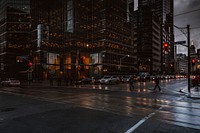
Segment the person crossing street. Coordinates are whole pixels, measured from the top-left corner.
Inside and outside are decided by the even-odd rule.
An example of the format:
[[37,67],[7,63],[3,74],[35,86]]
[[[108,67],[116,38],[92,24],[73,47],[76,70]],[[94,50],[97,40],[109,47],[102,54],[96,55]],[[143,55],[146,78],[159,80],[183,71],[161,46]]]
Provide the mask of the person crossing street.
[[134,84],[133,86],[134,80],[132,76],[129,81],[129,88],[131,92],[134,88]]
[[159,77],[156,77],[155,79],[155,83],[154,92],[158,86],[159,91],[161,91],[161,88],[159,84],[160,80],[159,82]]

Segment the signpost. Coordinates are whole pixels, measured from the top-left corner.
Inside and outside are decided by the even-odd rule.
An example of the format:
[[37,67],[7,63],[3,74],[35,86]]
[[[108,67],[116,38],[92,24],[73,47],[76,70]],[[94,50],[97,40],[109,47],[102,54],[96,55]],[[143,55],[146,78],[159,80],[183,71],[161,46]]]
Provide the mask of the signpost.
[[182,44],[186,44],[186,41],[176,41],[178,42],[174,42],[174,44],[177,44],[185,46],[185,45]]

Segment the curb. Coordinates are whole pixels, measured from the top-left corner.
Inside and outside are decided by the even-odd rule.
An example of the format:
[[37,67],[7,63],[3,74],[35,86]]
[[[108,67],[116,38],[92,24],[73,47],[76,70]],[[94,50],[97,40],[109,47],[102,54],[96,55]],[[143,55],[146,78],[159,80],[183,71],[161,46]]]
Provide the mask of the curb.
[[200,99],[200,96],[194,95],[192,95],[188,93],[187,98],[190,98],[196,100]]
[[193,100],[197,99],[200,99],[200,95],[198,95],[192,94],[187,92],[182,89],[179,90],[180,93],[184,93],[187,97],[188,98],[195,99]]

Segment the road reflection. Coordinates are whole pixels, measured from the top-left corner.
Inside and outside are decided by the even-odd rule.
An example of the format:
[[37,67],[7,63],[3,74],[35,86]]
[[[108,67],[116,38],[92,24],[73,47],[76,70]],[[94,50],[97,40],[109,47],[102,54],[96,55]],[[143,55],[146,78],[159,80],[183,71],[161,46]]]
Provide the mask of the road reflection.
[[[194,103],[178,100],[174,98],[180,97],[180,95],[174,97],[174,92],[169,95],[161,93],[149,93],[150,90],[154,88],[154,81],[149,82],[138,82],[134,83],[135,88],[132,93],[129,89],[129,84],[123,83],[115,85],[81,85],[75,86],[79,88],[84,88],[104,90],[112,90],[107,93],[109,91],[89,91],[91,90],[82,91],[82,89],[78,89],[76,90],[72,88],[67,90],[67,87],[60,88],[54,87],[56,88],[44,89],[30,89],[32,88],[27,89],[3,88],[3,90],[25,95],[30,97],[30,96],[41,100],[45,100],[51,102],[61,103],[64,104],[68,103],[85,108],[91,108],[89,109],[99,110],[107,112],[110,112],[122,115],[126,115],[132,117],[136,116],[134,115],[145,117],[152,113],[155,113],[155,117],[154,115],[153,118],[158,119],[172,123],[181,124],[187,127],[191,127],[195,126],[195,128],[199,128],[200,115],[199,113],[200,107],[200,103]],[[187,87],[186,84],[187,84],[186,80],[166,80],[161,82],[162,89],[169,92],[170,91],[178,90],[181,88]],[[120,91],[126,91],[122,93]]]
[[[144,93],[151,92],[154,88],[155,84],[154,81],[150,81],[146,82],[135,82],[134,85],[134,89],[132,90],[129,89],[129,84],[127,83],[121,83],[114,85],[103,85],[99,84],[95,85],[80,85],[77,87],[84,88],[89,88],[103,90],[120,91],[125,91],[129,92],[134,91],[140,93]],[[169,79],[167,80],[161,80],[160,83],[161,89],[166,91],[174,93],[175,92],[179,92],[180,88],[181,89],[187,92],[187,90],[186,79]],[[186,82],[179,82],[181,81],[186,81]]]

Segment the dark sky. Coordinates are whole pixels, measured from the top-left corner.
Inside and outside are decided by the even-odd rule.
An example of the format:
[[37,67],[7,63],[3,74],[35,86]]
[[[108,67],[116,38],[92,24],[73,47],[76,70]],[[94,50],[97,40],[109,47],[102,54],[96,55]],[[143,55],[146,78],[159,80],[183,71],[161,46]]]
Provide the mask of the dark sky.
[[[190,31],[191,41],[193,41],[196,48],[200,49],[200,28],[196,28],[199,27],[200,27],[200,0],[174,0],[174,25],[175,25],[179,27],[187,27],[187,25],[190,25],[191,30]],[[187,37],[186,39],[187,33],[186,36],[179,30],[175,28],[174,27],[175,33],[175,41],[187,41]],[[187,47],[181,46],[179,44],[177,51],[177,53],[186,53],[187,55]],[[137,8],[137,1],[139,0],[134,0],[135,4],[135,8]],[[187,13],[188,14],[180,15],[178,14],[182,14],[183,13]],[[199,11],[192,12],[193,10],[197,10]],[[186,12],[190,12],[191,12],[191,13],[188,13]],[[175,16],[177,15],[179,15],[179,16]]]
[[[179,27],[185,27],[189,24],[191,28],[191,32],[190,30],[191,36],[191,42],[193,39],[194,44],[196,48],[200,48],[200,28],[196,28],[199,27],[200,27],[200,0],[174,0],[174,24]],[[175,41],[179,41],[186,40],[188,39],[180,31],[175,28]],[[178,46],[178,53],[187,53],[187,48],[182,46]],[[175,15],[182,14],[183,13],[187,13],[187,14],[182,15],[178,16]],[[199,10],[194,12],[188,13],[187,12],[193,11],[194,10]]]

